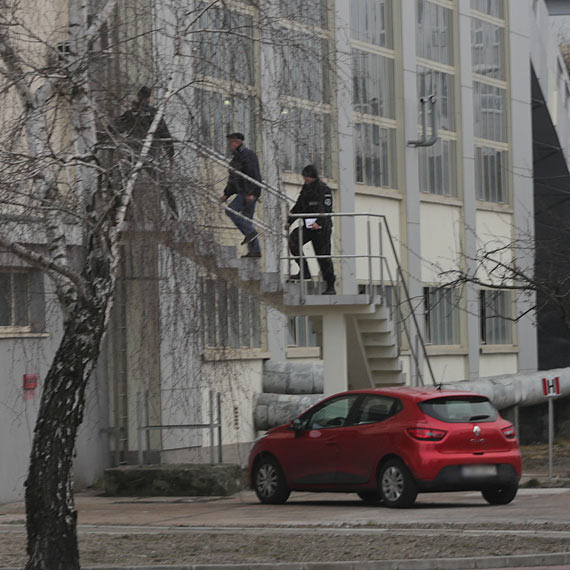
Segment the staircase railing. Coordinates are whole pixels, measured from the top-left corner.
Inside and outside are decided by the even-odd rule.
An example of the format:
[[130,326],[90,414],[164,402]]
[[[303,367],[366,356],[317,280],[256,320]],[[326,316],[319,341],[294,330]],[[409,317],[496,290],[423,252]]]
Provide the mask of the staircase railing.
[[[396,305],[401,323],[408,342],[408,346],[414,362],[419,381],[423,385],[423,375],[421,369],[418,351],[413,339],[415,338],[420,346],[433,384],[437,385],[427,352],[426,346],[405,279],[404,273],[396,249],[385,215],[381,214],[352,212],[350,213],[343,212],[339,213],[319,213],[317,217],[327,217],[332,219],[346,217],[354,218],[355,220],[366,219],[366,247],[363,253],[320,255],[306,255],[303,250],[303,232],[306,231],[304,220],[308,218],[315,218],[316,213],[302,214],[295,214],[295,218],[300,218],[302,222],[299,226],[299,258],[290,255],[282,256],[281,260],[286,260],[290,266],[291,262],[298,260],[300,271],[300,303],[305,304],[307,295],[307,282],[304,278],[304,260],[329,258],[341,260],[352,259],[356,260],[361,259],[366,260],[368,269],[368,280],[370,303],[374,302],[374,285],[379,284],[382,288],[382,300],[384,304],[386,282],[389,282],[396,294]],[[384,253],[383,236],[383,228],[386,233],[396,268],[396,280],[392,274],[388,260]],[[403,304],[400,294],[400,282],[404,295],[404,302],[408,309],[415,335],[413,338],[407,324],[408,320],[402,309]],[[377,248],[373,247],[375,230],[372,229],[373,221],[377,221]],[[359,227],[357,221],[354,227]]]
[[[406,316],[402,310],[402,300],[400,294],[400,283],[404,293],[404,300],[409,310],[417,342],[419,344],[433,384],[437,385],[427,352],[426,346],[406,282],[404,274],[394,242],[385,215],[381,214],[352,212],[336,212],[332,213],[319,213],[317,217],[326,217],[335,218],[348,217],[356,219],[366,218],[366,252],[362,254],[355,254],[305,255],[303,249],[304,219],[316,217],[314,213],[294,215],[303,221],[299,226],[299,238],[300,304],[304,303],[306,296],[306,283],[304,279],[304,267],[303,259],[321,259],[328,258],[341,260],[354,259],[365,259],[368,267],[368,278],[370,302],[374,302],[373,288],[378,282],[382,289],[382,302],[385,302],[386,271],[389,282],[396,294],[396,306],[420,382],[423,386],[423,380],[418,351],[408,326]],[[227,158],[216,151],[197,142],[189,142],[190,146],[201,154],[275,196],[284,203],[294,203],[295,201],[283,192],[263,182],[258,181],[229,166]],[[396,268],[396,281],[392,275],[389,264],[383,250],[383,227],[386,233]],[[252,223],[260,229],[275,235],[280,229],[270,227],[259,219],[253,218]],[[375,240],[372,228],[373,219],[377,221],[378,235],[378,242],[377,252],[373,252]],[[291,274],[291,262],[297,259],[288,254],[279,259],[288,261],[288,273]],[[282,234],[287,241],[287,251],[289,232]],[[375,277],[375,261],[378,266],[377,280]],[[227,206],[223,205],[227,211]]]

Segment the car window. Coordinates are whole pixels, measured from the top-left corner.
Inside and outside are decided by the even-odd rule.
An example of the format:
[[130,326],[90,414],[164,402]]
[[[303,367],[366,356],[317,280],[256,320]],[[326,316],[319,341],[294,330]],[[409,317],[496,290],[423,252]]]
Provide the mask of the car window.
[[307,420],[306,429],[318,429],[334,427],[341,427],[347,425],[347,421],[350,411],[359,395],[351,395],[338,398],[332,401],[326,403],[321,407],[313,412]]
[[356,423],[361,424],[374,423],[383,421],[394,415],[402,409],[402,405],[399,399],[384,396],[366,395],[362,401],[357,412]]
[[454,423],[476,421],[478,422],[495,421],[499,415],[497,411],[489,400],[483,397],[474,396],[472,397],[445,397],[429,400],[419,403],[419,407],[425,414],[445,422]]

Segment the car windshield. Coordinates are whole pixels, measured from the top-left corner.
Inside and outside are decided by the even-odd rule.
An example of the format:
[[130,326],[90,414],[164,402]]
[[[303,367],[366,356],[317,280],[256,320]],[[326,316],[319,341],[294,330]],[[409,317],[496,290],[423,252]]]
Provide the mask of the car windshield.
[[462,397],[443,397],[429,400],[419,403],[420,409],[426,414],[439,420],[450,423],[469,422],[488,422],[495,421],[499,414],[492,404],[488,399],[479,396],[467,397]]

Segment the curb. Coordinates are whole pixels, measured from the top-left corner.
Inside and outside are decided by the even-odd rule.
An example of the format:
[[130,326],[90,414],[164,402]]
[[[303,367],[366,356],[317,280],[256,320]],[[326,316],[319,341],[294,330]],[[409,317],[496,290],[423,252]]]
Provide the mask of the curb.
[[[307,562],[295,563],[261,563],[197,564],[181,566],[164,565],[146,566],[106,566],[86,567],[81,570],[465,570],[538,566],[558,566],[570,564],[570,551],[565,553],[500,556],[492,556],[472,558],[403,559],[380,561]],[[20,570],[15,568],[0,568],[0,570]]]

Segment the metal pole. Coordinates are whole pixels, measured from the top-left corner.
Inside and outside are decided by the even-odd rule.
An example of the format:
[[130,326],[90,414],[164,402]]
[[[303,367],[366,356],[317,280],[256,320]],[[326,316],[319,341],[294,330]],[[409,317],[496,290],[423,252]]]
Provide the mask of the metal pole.
[[[149,395],[148,391],[145,391],[144,401],[145,403],[145,427],[148,427],[150,425],[149,402]],[[150,441],[150,430],[146,429],[145,434],[147,458],[151,457],[150,456],[150,448],[151,450]]]
[[142,422],[142,411],[141,396],[140,392],[137,396],[137,448],[138,462],[139,466],[142,466],[144,462],[143,456],[142,441],[142,429],[143,431]]
[[304,294],[304,281],[305,277],[304,274],[303,251],[303,231],[305,223],[305,218],[301,218],[301,223],[299,227],[299,263],[300,289],[300,304],[303,304]]
[[372,261],[371,238],[371,230],[370,217],[367,217],[367,234],[368,256],[368,266],[369,276],[369,291],[370,299],[372,299],[373,291],[372,265]]
[[214,404],[213,393],[210,389],[209,394],[209,420],[210,442],[210,462],[212,465],[215,463],[214,440],[215,442],[214,433]]
[[553,397],[549,395],[548,400],[548,458],[548,467],[549,479],[553,479],[553,446],[554,424],[554,420]]
[[218,462],[221,463],[223,462],[222,451],[222,426],[221,403],[221,395],[218,391],[217,396],[217,409],[218,425],[217,429],[218,433]]
[[382,239],[382,221],[380,220],[378,224],[379,232],[379,244],[380,266],[380,279],[382,290],[382,303],[385,307],[386,304],[385,297],[384,268],[383,244]]

